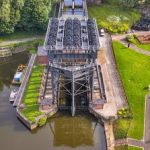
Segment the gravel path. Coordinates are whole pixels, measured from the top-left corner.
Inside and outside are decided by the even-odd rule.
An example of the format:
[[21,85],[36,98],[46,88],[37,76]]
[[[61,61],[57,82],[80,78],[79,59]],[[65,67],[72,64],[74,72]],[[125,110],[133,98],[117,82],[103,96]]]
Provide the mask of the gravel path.
[[145,127],[144,136],[145,146],[144,150],[149,150],[150,148],[150,92],[146,97],[146,106],[145,110],[146,108],[145,113]]

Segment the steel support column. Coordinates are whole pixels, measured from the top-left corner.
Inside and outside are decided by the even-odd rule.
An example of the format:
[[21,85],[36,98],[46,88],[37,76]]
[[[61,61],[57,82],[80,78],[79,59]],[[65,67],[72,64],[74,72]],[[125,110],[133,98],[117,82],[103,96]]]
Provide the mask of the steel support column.
[[52,92],[53,104],[55,104],[55,90],[54,92],[55,88],[54,77],[54,70],[52,68],[51,74],[51,78],[52,88]]
[[72,74],[72,106],[71,110],[72,112],[72,116],[75,116],[75,80],[74,82],[75,78],[74,80],[74,74]]
[[91,101],[90,101],[91,103],[93,99],[94,87],[94,71],[92,72],[91,83]]

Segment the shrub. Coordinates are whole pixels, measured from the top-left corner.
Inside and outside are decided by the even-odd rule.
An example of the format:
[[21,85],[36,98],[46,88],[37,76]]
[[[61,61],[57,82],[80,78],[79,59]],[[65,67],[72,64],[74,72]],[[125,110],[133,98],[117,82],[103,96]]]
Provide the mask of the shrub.
[[[137,22],[137,20],[139,20],[141,15],[140,14],[136,9],[126,8],[123,7],[112,2],[113,3],[109,4],[105,3],[100,6],[93,5],[88,7],[89,16],[93,18],[93,17],[96,18],[98,25],[99,28],[104,28],[108,31],[112,33],[122,33],[128,31],[130,27],[132,27],[135,22]],[[114,0],[113,0],[114,2],[116,1]]]
[[101,21],[100,26],[104,28],[110,32],[113,33],[122,33],[127,31],[128,29],[129,31],[129,24],[125,23],[117,22],[109,22]]
[[121,118],[132,119],[132,115],[129,109],[127,108],[124,108],[120,109],[117,113],[118,117]]
[[138,45],[136,44],[140,44],[138,40],[136,35],[134,34],[130,35],[129,34],[126,38],[126,39],[128,42]]
[[126,119],[119,119],[115,121],[113,125],[113,129],[115,138],[115,140],[120,139],[127,138],[128,128],[129,130],[130,122],[132,120]]
[[44,116],[40,118],[38,122],[38,126],[42,126],[46,124],[47,118],[48,117]]

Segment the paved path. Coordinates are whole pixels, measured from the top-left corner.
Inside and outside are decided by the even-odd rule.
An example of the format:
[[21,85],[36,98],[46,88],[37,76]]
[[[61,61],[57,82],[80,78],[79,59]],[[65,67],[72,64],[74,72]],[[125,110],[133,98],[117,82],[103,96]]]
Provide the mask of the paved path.
[[[130,44],[130,48],[135,51],[142,54],[149,56],[150,56],[150,51],[146,51],[146,50],[140,48],[133,44]],[[123,44],[123,45],[127,47],[128,43],[128,42],[122,39],[122,40],[119,41]]]
[[[126,106],[127,104],[126,98],[124,92],[124,91],[120,77],[119,73],[118,72],[115,59],[112,47],[112,40],[110,35],[109,34],[105,34],[105,36],[100,38],[100,42],[102,46],[102,50],[103,48],[104,50],[105,55],[107,72],[106,73],[108,74],[105,74],[105,71],[103,75],[105,79],[105,75],[109,74],[109,82],[111,85],[111,87],[108,87],[112,89],[110,90],[112,93],[113,97],[110,98],[114,100],[115,101],[116,101],[117,108],[119,109]],[[101,64],[101,68],[103,69],[103,64]]]
[[144,141],[134,139],[130,138],[128,138],[127,141],[128,145],[131,145],[132,146],[144,148],[144,144],[145,146]]
[[27,38],[19,39],[8,41],[0,42],[0,47],[4,47],[8,45],[20,43],[24,43],[30,41],[32,41],[38,39],[45,38],[41,36],[36,36],[38,37]]
[[24,91],[25,93],[26,86],[28,82],[32,69],[36,56],[36,54],[32,54],[29,62],[28,65],[24,78],[22,83],[20,87],[16,98],[13,104],[13,106],[17,106],[18,107],[21,103],[21,101],[23,97]]
[[131,34],[142,35],[150,35],[150,31],[133,31],[133,32],[126,34],[122,34],[112,35],[112,39],[114,40],[118,40],[118,41],[125,38],[127,35],[133,35]]
[[[125,46],[129,45],[128,44],[128,43],[125,39],[127,35],[133,34],[133,33],[128,33],[130,34],[118,35],[112,35],[112,39],[120,42]],[[145,55],[150,56],[150,51],[146,51],[146,50],[140,48],[133,44],[130,44],[130,48],[135,51],[137,52]],[[141,32],[139,31],[140,32],[137,31],[135,32],[134,33],[134,34],[138,35],[150,35],[150,31]]]
[[145,113],[145,129],[144,136],[145,146],[145,150],[150,150],[150,92],[146,97],[146,106],[145,110],[146,108]]

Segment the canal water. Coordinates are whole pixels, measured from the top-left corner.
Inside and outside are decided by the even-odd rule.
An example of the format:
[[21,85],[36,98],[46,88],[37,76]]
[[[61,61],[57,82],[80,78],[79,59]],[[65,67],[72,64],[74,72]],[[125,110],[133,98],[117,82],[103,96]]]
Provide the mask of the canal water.
[[74,117],[71,117],[69,113],[65,112],[57,113],[53,118],[49,119],[48,123],[43,127],[33,132],[30,132],[17,118],[15,113],[15,109],[13,107],[9,102],[9,97],[11,89],[11,82],[14,74],[19,64],[25,64],[28,62],[29,56],[27,53],[20,53],[6,59],[0,59],[0,150],[106,150],[106,145],[104,129],[102,125],[98,122],[99,121],[87,112],[78,114]]

